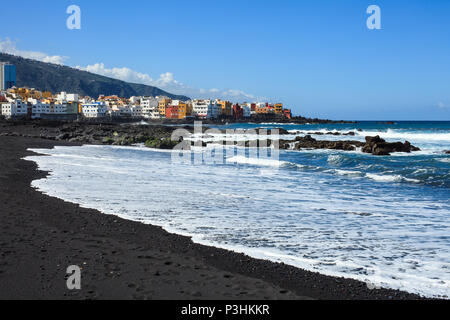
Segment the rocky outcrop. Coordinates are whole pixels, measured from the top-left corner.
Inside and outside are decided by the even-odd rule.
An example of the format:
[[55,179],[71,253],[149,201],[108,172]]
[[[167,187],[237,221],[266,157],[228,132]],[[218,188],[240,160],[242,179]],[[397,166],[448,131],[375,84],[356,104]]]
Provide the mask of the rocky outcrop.
[[154,138],[150,139],[145,142],[145,146],[149,148],[163,149],[167,149],[169,150],[174,148],[179,142],[177,141],[173,141],[169,138],[157,139]]
[[446,154],[450,154],[450,150],[447,150],[443,152]]
[[[332,131],[326,132],[322,132],[318,131],[314,132],[307,132],[297,131],[296,134],[313,135],[317,135],[321,136],[325,135],[342,136],[340,135],[347,136],[355,136],[356,134],[355,132],[351,131],[342,133],[342,132],[337,131],[331,132]],[[280,130],[280,134],[293,134],[288,132],[286,133],[281,133],[281,131]]]
[[372,137],[365,137],[366,142],[362,148],[362,151],[366,153],[370,153],[374,155],[389,155],[394,152],[404,152],[409,153],[413,151],[421,151],[418,147],[413,146],[410,142],[406,141],[404,143],[400,142],[396,142],[392,143],[387,142],[383,139],[378,136]]
[[311,149],[329,149],[338,150],[351,151],[356,150],[356,147],[362,147],[363,143],[356,141],[333,141],[317,140],[313,138],[309,135],[302,137],[298,137],[293,141],[295,142],[293,148],[294,150]]
[[[295,140],[286,140],[282,139],[278,140],[279,149],[286,150],[300,150],[325,149],[349,151],[353,151],[358,148],[362,148],[363,152],[379,156],[380,155],[389,155],[394,152],[405,152],[420,151],[420,149],[412,145],[407,141],[404,143],[399,142],[389,143],[379,137],[366,137],[366,142],[351,140],[339,140],[335,141],[321,140],[316,140],[310,135],[306,135],[302,137],[296,137]],[[245,147],[267,147],[272,145],[276,142],[270,139],[266,140],[260,139],[261,140],[256,140],[233,142],[230,144]],[[220,142],[209,142],[212,144],[216,144]]]
[[[123,146],[142,143],[151,148],[171,149],[183,140],[175,141],[170,140],[174,127],[159,125],[137,125],[123,124],[74,122],[70,123],[50,121],[29,121],[25,122],[15,121],[0,122],[0,135],[29,137],[60,141],[67,141],[77,143],[107,145],[118,145]],[[394,152],[408,152],[419,151],[420,149],[412,145],[408,141],[389,143],[379,137],[367,137],[365,142],[350,140],[340,140],[334,141],[313,139],[310,134],[290,140],[282,140],[277,141],[280,149],[291,150],[316,149],[325,149],[351,151],[361,148],[363,152],[375,155],[389,155]],[[256,140],[243,142],[234,142],[234,144],[249,147],[268,147],[276,142],[269,140],[261,142]],[[257,132],[265,135],[274,133],[258,127]],[[193,132],[193,126],[184,126],[183,129]],[[290,133],[283,129],[279,129],[282,136]],[[354,135],[353,131],[343,135]],[[206,146],[206,141],[202,141],[202,146]],[[203,132],[209,129],[203,126]],[[340,134],[330,132],[334,135]],[[445,153],[450,154],[449,150]]]
[[295,140],[280,140],[279,143],[280,149],[302,150],[305,149],[327,149],[336,150],[353,151],[361,147],[363,152],[379,156],[380,155],[389,155],[394,152],[405,152],[409,153],[415,151],[420,151],[420,149],[412,145],[407,141],[403,143],[399,142],[389,143],[382,139],[378,136],[374,137],[366,137],[366,142],[350,140],[340,140],[336,141],[318,140],[314,139],[309,135],[302,137],[296,137]]
[[64,141],[86,144],[91,144],[122,145],[122,146],[148,142],[148,144],[156,148],[167,148],[168,144],[166,140],[170,138],[173,131],[173,127],[155,125],[150,126],[111,124],[97,124],[73,122],[74,123],[68,123],[41,121],[29,121],[27,122],[6,122],[2,126],[4,132],[0,132],[1,135],[40,138],[49,140]]

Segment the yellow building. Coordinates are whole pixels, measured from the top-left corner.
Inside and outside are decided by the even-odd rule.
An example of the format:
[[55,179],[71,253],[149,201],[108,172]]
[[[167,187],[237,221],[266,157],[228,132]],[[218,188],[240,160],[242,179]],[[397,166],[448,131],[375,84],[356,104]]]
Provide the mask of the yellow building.
[[178,118],[180,119],[184,119],[186,116],[187,111],[186,108],[187,107],[186,103],[183,102],[179,102],[178,107]]
[[29,97],[39,99],[37,98],[41,98],[42,95],[41,92],[34,89],[26,89],[26,93],[28,96]]
[[42,103],[47,104],[51,104],[55,103],[55,100],[52,98],[45,98],[47,99],[42,99]]
[[52,97],[52,93],[48,91],[44,91],[43,93],[42,91],[42,97],[45,98],[50,98]]
[[191,117],[193,112],[193,109],[192,102],[187,102],[186,105],[186,117]]
[[278,114],[282,114],[283,112],[283,105],[282,103],[278,103],[274,105],[275,109],[275,113]]
[[41,99],[42,97],[42,93],[39,91],[34,89],[24,88],[11,88],[13,89],[9,89],[8,92],[15,94],[21,98],[22,100],[26,101],[30,98],[37,99]]
[[159,114],[164,117],[165,117],[166,113],[166,107],[170,105],[172,101],[172,100],[168,98],[164,98],[159,100],[158,105]]
[[232,116],[232,104],[230,101],[216,100],[217,104],[221,106],[222,111],[221,114],[227,116]]

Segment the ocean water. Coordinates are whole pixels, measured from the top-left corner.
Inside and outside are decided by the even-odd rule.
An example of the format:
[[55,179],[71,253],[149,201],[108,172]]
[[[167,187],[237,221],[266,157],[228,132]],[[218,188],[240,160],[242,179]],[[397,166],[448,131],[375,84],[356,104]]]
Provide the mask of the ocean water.
[[[168,231],[191,236],[197,242],[242,252],[254,257],[277,261],[329,275],[342,276],[365,281],[373,285],[399,289],[431,297],[450,297],[450,156],[442,151],[450,149],[450,122],[401,122],[391,125],[373,122],[365,122],[357,124],[305,125],[251,124],[235,124],[221,128],[265,128],[284,127],[294,136],[304,132],[355,131],[357,136],[312,135],[318,139],[364,140],[365,135],[379,135],[389,141],[407,140],[423,150],[416,153],[378,157],[356,151],[350,152],[327,150],[301,151],[280,151],[279,159],[258,159],[248,152],[229,147],[223,156],[225,163],[193,164],[172,162],[173,152],[149,149],[142,146],[124,147],[102,146],[60,147],[50,150],[33,150],[47,156],[34,156],[27,159],[37,162],[40,168],[52,172],[48,178],[32,182],[33,186],[47,194],[129,219],[162,226]],[[243,138],[231,135],[212,135],[209,140]],[[208,156],[212,149],[195,150],[195,155]]]

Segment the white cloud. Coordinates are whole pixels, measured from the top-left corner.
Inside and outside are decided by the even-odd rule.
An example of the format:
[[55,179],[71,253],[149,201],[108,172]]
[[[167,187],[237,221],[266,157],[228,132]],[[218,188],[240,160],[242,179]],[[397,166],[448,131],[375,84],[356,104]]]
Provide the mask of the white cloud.
[[[155,79],[148,74],[139,72],[126,67],[117,67],[107,68],[104,63],[99,62],[92,65],[82,66],[76,66],[75,68],[97,74],[129,82],[155,86],[171,93],[190,96],[192,98],[215,98],[228,99],[236,102],[240,101],[267,100],[263,97],[256,97],[241,90],[233,89],[220,89],[216,88],[206,89],[200,89],[188,86],[175,79],[174,73],[166,72],[161,74]],[[12,41],[7,37],[5,41],[0,41],[0,52],[2,52],[14,55],[49,63],[64,65],[69,57],[54,55],[54,56],[40,52],[19,50],[16,45],[16,42]]]
[[109,68],[105,67],[104,63],[98,63],[86,66],[87,67],[76,66],[78,69],[129,82],[149,85],[158,87],[171,93],[186,95],[195,98],[216,98],[229,99],[235,101],[247,101],[254,100],[256,97],[241,90],[230,89],[228,90],[221,90],[216,88],[208,89],[199,89],[188,86],[175,79],[174,74],[169,72],[164,73],[159,75],[158,79],[154,79],[148,74],[141,73],[125,67],[116,68],[118,67]]
[[254,99],[255,97],[254,95],[245,93],[244,91],[240,90],[229,89],[229,90],[223,92],[224,97],[225,96],[234,97],[244,97],[248,99]]
[[109,68],[105,67],[104,63],[96,63],[96,64],[85,66],[87,67],[76,66],[77,69],[121,80],[128,82],[150,85],[160,87],[164,89],[182,90],[186,88],[183,84],[175,79],[173,74],[169,72],[164,73],[160,75],[157,79],[153,79],[149,74],[145,74],[131,69],[126,67],[117,67]]
[[152,82],[153,80],[149,75],[137,72],[125,67],[119,68],[113,68],[107,69],[103,63],[96,63],[96,64],[85,66],[87,67],[76,66],[75,68],[97,74],[129,82],[138,83],[145,83],[147,84]]
[[34,51],[25,51],[17,49],[16,42],[12,41],[7,37],[4,41],[0,41],[0,52],[23,57],[40,61],[48,63],[52,63],[56,64],[63,65],[68,58],[68,57],[56,55],[52,56],[45,53]]

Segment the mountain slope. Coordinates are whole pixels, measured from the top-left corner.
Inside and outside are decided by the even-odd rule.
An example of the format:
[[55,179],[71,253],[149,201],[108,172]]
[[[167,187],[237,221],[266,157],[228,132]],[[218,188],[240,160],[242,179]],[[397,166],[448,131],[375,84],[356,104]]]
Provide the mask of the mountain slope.
[[0,62],[8,61],[16,66],[17,86],[33,88],[43,91],[50,91],[54,93],[63,91],[73,93],[77,93],[95,98],[101,94],[108,95],[117,95],[121,97],[142,96],[167,96],[173,99],[188,100],[189,98],[185,96],[171,94],[156,87],[141,84],[129,83],[120,80],[114,79],[80,70],[65,66],[57,65],[24,58],[3,53],[0,53]]

